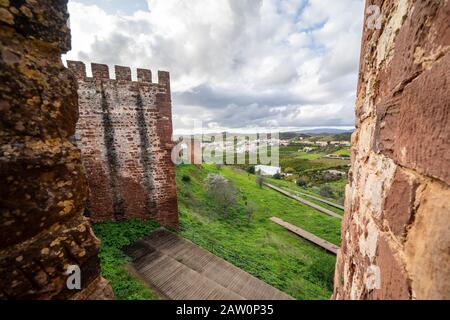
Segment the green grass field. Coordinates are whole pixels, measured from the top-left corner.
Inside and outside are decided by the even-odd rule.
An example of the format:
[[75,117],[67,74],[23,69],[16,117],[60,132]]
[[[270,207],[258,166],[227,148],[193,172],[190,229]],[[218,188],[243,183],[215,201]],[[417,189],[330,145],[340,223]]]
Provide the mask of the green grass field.
[[[329,299],[332,294],[335,256],[299,237],[270,221],[270,217],[275,216],[300,227],[338,245],[340,240],[340,221],[315,210],[265,187],[261,188],[255,183],[255,176],[236,168],[225,166],[219,168],[213,165],[178,165],[177,170],[177,187],[181,230],[177,231],[183,236],[270,284],[298,299]],[[118,222],[106,222],[94,225],[94,231],[101,241],[100,255],[102,275],[109,280],[118,299],[159,299],[159,296],[129,273],[126,266],[130,259],[123,253],[122,248],[160,227],[156,222],[131,220]],[[234,182],[239,194],[237,205],[223,214],[215,201],[206,192],[204,180],[209,173],[219,173]],[[251,220],[247,219],[245,201],[254,203],[256,210]],[[280,180],[272,180],[278,185],[299,188],[292,183]],[[191,179],[182,179],[187,176]]]
[[[322,157],[329,153],[322,150],[327,148],[319,148],[315,151],[307,152],[300,151],[302,147],[295,145],[291,145],[287,146],[281,146],[279,149],[279,153],[280,165],[282,169],[291,168],[297,173],[303,173],[312,170],[323,170],[341,166],[345,166],[349,164],[349,160],[324,158]],[[342,155],[349,155],[349,151],[348,148],[343,148],[331,153]]]
[[[182,235],[206,249],[210,250],[241,268],[298,299],[329,299],[332,293],[335,256],[284,229],[268,219],[273,216],[279,217],[335,244],[340,244],[340,220],[330,217],[267,188],[259,188],[255,182],[255,176],[231,167],[216,168],[212,165],[178,165],[177,170],[177,179],[178,197]],[[219,173],[234,182],[239,192],[239,200],[237,205],[225,214],[221,213],[215,201],[208,196],[203,182],[208,173]],[[245,199],[254,203],[256,207],[256,211],[250,223],[246,217]],[[189,176],[191,181],[183,181],[183,176]]]
[[341,149],[333,153],[334,154],[340,155],[343,156],[348,156],[348,157],[350,156],[350,152],[349,148],[344,148],[342,149]]
[[126,246],[147,235],[160,226],[159,224],[153,221],[127,220],[129,221],[111,222],[105,222],[93,225],[94,232],[101,241],[100,251],[101,267],[102,276],[109,280],[117,300],[152,300],[159,299],[159,296],[151,290],[143,283],[128,272],[126,266],[130,259],[121,249]]

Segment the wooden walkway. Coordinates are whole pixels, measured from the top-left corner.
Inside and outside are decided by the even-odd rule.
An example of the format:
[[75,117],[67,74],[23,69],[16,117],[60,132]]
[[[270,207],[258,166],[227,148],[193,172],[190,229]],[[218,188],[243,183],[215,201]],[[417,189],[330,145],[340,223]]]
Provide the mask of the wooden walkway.
[[278,192],[295,200],[311,207],[321,212],[336,218],[341,219],[342,219],[342,216],[330,210],[304,199],[294,195],[280,188],[268,183],[264,183],[264,185]]
[[312,242],[321,247],[332,253],[336,254],[339,249],[339,247],[334,244],[329,242],[314,235],[304,230],[281,219],[276,217],[271,217],[270,220],[287,229],[292,232],[309,241]]
[[222,259],[173,233],[161,228],[125,249],[125,252],[133,258],[132,265],[135,272],[151,287],[168,299],[179,300],[240,300],[244,299],[259,300],[289,300],[293,298]]
[[297,194],[305,196],[316,200],[334,207],[343,210],[345,210],[344,206],[338,204],[331,201],[326,200],[316,196],[302,192],[298,191],[293,191]]

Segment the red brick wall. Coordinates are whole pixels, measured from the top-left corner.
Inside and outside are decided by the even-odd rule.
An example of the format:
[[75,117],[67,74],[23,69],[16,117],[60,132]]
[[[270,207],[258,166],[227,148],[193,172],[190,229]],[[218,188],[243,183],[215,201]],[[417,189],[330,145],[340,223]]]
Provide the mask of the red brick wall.
[[76,129],[76,141],[82,152],[82,160],[87,174],[90,193],[88,200],[87,213],[94,222],[134,218],[155,219],[164,225],[176,226],[178,222],[175,175],[175,167],[171,160],[172,134],[170,81],[168,72],[158,71],[158,83],[152,83],[151,70],[137,69],[138,81],[132,81],[130,67],[115,66],[116,79],[110,79],[107,65],[91,64],[93,77],[86,77],[85,65],[81,62],[68,61],[68,66],[77,78],[80,114]]
[[450,1],[422,0],[375,0],[367,1],[367,5],[379,5],[383,19],[382,29],[371,29],[365,24],[362,47],[358,91],[356,106],[357,129],[352,137],[352,166],[346,191],[345,208],[342,230],[342,243],[336,266],[334,299],[450,299],[450,167],[450,23]]

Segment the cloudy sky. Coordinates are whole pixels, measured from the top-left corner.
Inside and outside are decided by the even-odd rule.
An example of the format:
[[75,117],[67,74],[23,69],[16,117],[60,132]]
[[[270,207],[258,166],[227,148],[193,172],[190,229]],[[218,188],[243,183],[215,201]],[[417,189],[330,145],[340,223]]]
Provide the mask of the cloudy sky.
[[201,120],[209,130],[251,131],[264,128],[276,128],[284,131],[301,128],[320,127],[352,127],[354,123],[353,111],[355,96],[364,6],[363,0],[137,0],[130,1],[115,0],[69,0],[69,7],[72,36],[72,50],[63,59],[105,63],[111,67],[115,64],[136,67],[150,68],[156,76],[156,70],[168,70],[171,75],[174,133],[183,133],[192,128],[195,120]]

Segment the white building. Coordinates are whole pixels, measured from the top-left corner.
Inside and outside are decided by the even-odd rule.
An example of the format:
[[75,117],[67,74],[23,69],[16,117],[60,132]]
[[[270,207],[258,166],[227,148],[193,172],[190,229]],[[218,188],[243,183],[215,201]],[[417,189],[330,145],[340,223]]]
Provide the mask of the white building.
[[281,167],[262,165],[256,165],[255,168],[255,173],[260,173],[261,175],[268,176],[272,176],[278,173],[281,173]]

